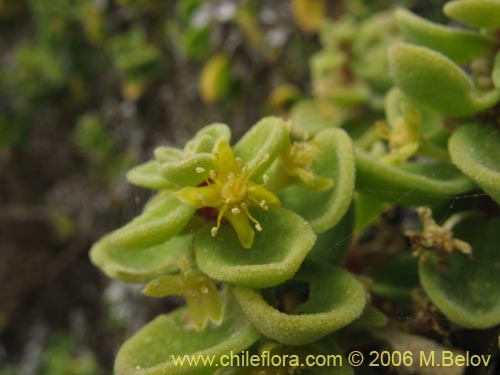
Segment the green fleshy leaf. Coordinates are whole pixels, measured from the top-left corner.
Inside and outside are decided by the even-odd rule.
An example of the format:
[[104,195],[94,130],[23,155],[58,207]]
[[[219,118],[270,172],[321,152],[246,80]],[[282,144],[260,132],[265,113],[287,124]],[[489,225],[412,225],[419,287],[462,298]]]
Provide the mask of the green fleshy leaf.
[[208,153],[200,153],[192,156],[186,157],[178,161],[163,163],[159,168],[160,173],[164,178],[181,186],[195,186],[208,179],[210,170],[214,168],[214,164],[213,155]]
[[[421,132],[423,137],[431,141],[435,140],[441,140],[447,132],[443,125],[441,115],[437,112],[426,107],[418,106],[418,110],[421,116]],[[385,112],[387,121],[390,127],[394,129],[399,118],[403,117],[403,110],[405,105],[415,105],[402,91],[397,88],[392,88],[387,94],[385,98]]]
[[389,76],[388,71],[387,48],[396,41],[400,41],[401,37],[397,31],[397,24],[392,9],[387,11],[377,12],[360,21],[355,33],[351,48],[351,54],[349,63],[353,70],[356,77],[367,80],[372,88],[385,92],[392,86],[392,82]]
[[355,198],[355,231],[364,230],[368,226],[378,219],[385,209],[385,205],[383,201],[380,200],[380,198],[374,197],[370,194],[363,194],[356,191]]
[[341,220],[336,225],[325,232],[317,235],[317,238],[313,248],[306,258],[307,261],[331,264],[338,264],[343,261],[348,250],[352,239],[352,233],[354,226],[354,209],[351,205],[351,207]]
[[500,1],[496,0],[459,0],[448,2],[444,7],[444,13],[449,17],[457,20],[467,25],[480,28],[491,29],[495,29],[500,28]]
[[230,128],[226,125],[217,123],[205,127],[196,133],[192,140],[187,143],[182,154],[178,159],[171,157],[172,152],[166,148],[163,150],[155,150],[155,154],[158,159],[166,160],[159,166],[159,171],[164,178],[180,186],[196,186],[209,178],[209,171],[214,168],[214,162],[212,153],[218,141],[223,140],[230,141],[231,135]]
[[495,130],[485,125],[470,125],[461,127],[454,132],[449,142],[449,150],[453,163],[459,167],[465,174],[471,178],[493,199],[500,205],[500,134],[498,130]]
[[181,159],[183,155],[182,151],[178,149],[170,147],[161,146],[156,148],[155,147],[154,154],[155,158],[159,163],[172,162],[176,161]]
[[315,341],[331,333],[344,327],[356,319],[362,314],[366,301],[366,294],[362,285],[353,275],[341,268],[332,266],[309,265],[302,268],[293,280],[309,282],[310,286],[308,300],[297,307],[296,314],[289,314],[281,312],[264,300],[261,294],[256,290],[240,287],[235,287],[233,292],[241,307],[254,326],[266,336],[283,343],[291,345],[304,345]]
[[187,255],[192,241],[192,235],[188,234],[187,235],[177,236],[159,245],[147,247],[131,248],[124,248],[112,245],[109,240],[109,236],[103,238],[93,246],[90,253],[90,257],[93,263],[100,268],[110,277],[126,282],[136,283],[140,283],[148,281],[160,275],[167,273],[174,272],[177,268],[176,262],[179,257]]
[[184,149],[184,153],[190,155],[201,153],[212,153],[215,147],[216,143],[220,140],[225,140],[229,143],[231,139],[231,130],[227,125],[219,123],[215,123],[204,127],[196,133],[192,140],[187,143]]
[[160,163],[154,160],[151,160],[135,167],[130,170],[127,174],[127,180],[131,183],[138,186],[143,187],[154,190],[164,190],[173,188],[175,185],[163,177],[159,172]]
[[380,328],[386,326],[390,319],[382,312],[373,306],[367,305],[360,317],[347,326],[345,330],[364,330],[376,328]]
[[330,178],[334,183],[333,187],[325,191],[313,192],[305,188],[294,186],[283,191],[280,195],[284,206],[298,213],[308,221],[317,233],[322,233],[336,225],[346,213],[351,203],[354,186],[355,166],[352,142],[344,130],[336,128],[322,130],[313,140],[321,147],[321,151],[312,164],[311,171],[323,177]]
[[370,288],[373,293],[388,299],[398,304],[403,304],[410,305],[413,301],[411,295],[412,291],[418,287],[418,271],[417,258],[408,254],[395,257],[377,268],[369,275],[374,281]]
[[484,110],[496,104],[500,96],[500,91],[493,91],[486,93],[478,93],[469,77],[463,72],[461,68],[445,56],[440,53],[431,50],[425,47],[420,47],[404,43],[397,43],[389,49],[389,58],[391,71],[396,84],[406,95],[420,103],[450,116],[466,116]]
[[229,354],[232,350],[236,353],[247,348],[258,339],[259,333],[247,320],[237,307],[235,302],[230,298],[226,305],[225,319],[220,326],[209,325],[205,330],[197,331],[183,320],[187,309],[181,308],[167,315],[161,315],[144,327],[127,341],[120,349],[115,361],[115,373],[122,375],[150,375],[183,374],[211,374],[216,370],[207,366],[175,365],[172,356],[197,358],[203,356],[208,357],[215,356],[214,367],[220,355]]
[[417,163],[408,162],[395,166],[380,161],[361,150],[356,149],[356,189],[360,192],[387,202],[403,205],[420,205],[440,203],[452,197],[474,189],[475,185],[471,180],[462,174],[452,164],[441,162]]
[[308,138],[315,135],[321,130],[339,125],[343,118],[343,113],[341,109],[333,105],[329,105],[326,109],[326,103],[323,107],[319,101],[310,99],[306,100],[303,100],[294,105],[290,112],[290,120],[292,125],[291,130],[292,135],[298,139]]
[[364,82],[355,80],[346,84],[343,71],[343,66],[346,62],[347,57],[336,51],[324,50],[314,55],[311,59],[311,65],[313,85],[313,89],[315,96],[322,99],[331,100],[337,105],[345,107],[349,107],[367,101],[370,95],[370,88]]
[[[265,171],[280,154],[285,144],[288,134],[286,124],[282,119],[275,117],[266,117],[250,128],[234,147],[234,152],[236,157],[240,157],[247,165],[250,170],[255,169],[253,176],[258,178]],[[264,161],[267,154],[268,160]]]
[[211,236],[210,230],[212,225],[208,225],[196,235],[194,244],[197,264],[201,270],[214,279],[231,283],[253,287],[264,287],[277,285],[292,277],[298,269],[302,262],[313,246],[316,237],[309,224],[296,214],[285,209],[278,211],[256,212],[255,216],[263,228],[262,232],[256,233],[253,245],[250,249],[243,248],[235,232],[229,225],[223,224],[215,238]]
[[459,64],[471,61],[473,58],[488,55],[495,47],[496,42],[493,37],[473,31],[456,28],[447,27],[434,23],[403,9],[399,9],[396,13],[396,16],[400,30],[405,38],[409,42],[427,47],[442,53]]
[[468,242],[472,247],[472,258],[458,252],[451,254],[448,259],[448,265],[440,265],[438,259],[431,254],[427,255],[424,262],[420,264],[419,273],[421,284],[431,300],[448,319],[459,325],[467,328],[482,329],[492,327],[500,323],[500,257],[498,246],[500,242],[500,218],[491,221],[483,232],[484,223],[480,222],[474,223],[467,222],[459,224],[454,231],[456,237]]
[[108,240],[113,247],[132,248],[141,248],[161,244],[177,234],[183,229],[192,217],[195,211],[193,207],[182,203],[174,196],[169,194],[159,198],[140,215],[124,226],[116,230],[110,234]]

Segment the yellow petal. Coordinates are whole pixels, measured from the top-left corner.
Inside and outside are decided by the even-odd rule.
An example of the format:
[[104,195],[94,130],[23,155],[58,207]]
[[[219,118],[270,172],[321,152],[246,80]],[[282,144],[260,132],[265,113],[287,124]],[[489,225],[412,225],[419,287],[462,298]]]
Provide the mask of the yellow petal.
[[248,184],[247,190],[249,198],[253,201],[258,205],[263,201],[264,201],[266,205],[274,209],[278,209],[281,207],[281,203],[278,197],[273,193],[261,185],[256,184],[250,181]]
[[237,234],[239,240],[243,247],[249,250],[253,244],[255,234],[253,229],[249,222],[248,218],[242,211],[238,214],[233,214],[229,209],[224,216],[225,216],[232,226]]
[[149,282],[143,290],[142,292],[146,295],[152,297],[162,297],[182,294],[183,284],[182,277],[178,275],[165,275],[160,277]]
[[234,156],[234,154],[229,144],[226,140],[219,140],[215,148],[215,154],[216,152],[215,160],[216,176],[218,180],[223,181],[227,180],[228,173],[237,174],[241,168],[238,164]]
[[196,208],[209,207],[218,207],[221,203],[221,199],[219,190],[213,185],[206,185],[208,186],[194,187],[186,187],[182,189],[175,193],[177,198],[183,202],[192,206]]
[[220,324],[223,318],[223,308],[222,299],[214,283],[209,281],[204,285],[205,289],[202,290],[201,295],[202,303],[204,307],[209,319],[215,323]]
[[206,325],[208,321],[208,317],[204,307],[201,302],[200,296],[198,294],[190,293],[185,295],[184,295],[189,312],[191,320],[199,330],[203,329]]

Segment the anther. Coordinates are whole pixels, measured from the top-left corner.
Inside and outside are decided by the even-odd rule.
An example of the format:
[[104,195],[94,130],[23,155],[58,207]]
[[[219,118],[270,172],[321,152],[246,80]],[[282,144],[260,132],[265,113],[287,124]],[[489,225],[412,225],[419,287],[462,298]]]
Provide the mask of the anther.
[[199,194],[198,196],[201,201],[205,203],[207,202],[206,196],[202,194]]
[[256,224],[255,225],[255,229],[259,232],[263,231],[262,230],[262,228],[260,224],[258,223]]
[[235,215],[237,215],[241,213],[241,210],[237,207],[235,207],[231,209],[231,212]]
[[210,170],[209,173],[210,178],[215,179],[217,176],[215,170]]
[[259,205],[262,209],[267,210],[268,208],[266,200],[262,200],[259,204]]
[[205,172],[206,170],[202,167],[196,167],[195,172],[196,170],[196,173],[200,174]]
[[211,230],[211,236],[214,237],[217,235],[218,229],[217,227],[212,227]]

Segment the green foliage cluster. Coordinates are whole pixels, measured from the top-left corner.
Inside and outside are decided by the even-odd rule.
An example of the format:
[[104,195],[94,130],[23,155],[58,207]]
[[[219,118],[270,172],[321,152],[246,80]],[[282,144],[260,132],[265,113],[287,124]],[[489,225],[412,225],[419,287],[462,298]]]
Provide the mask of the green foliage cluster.
[[[451,323],[476,331],[500,325],[500,254],[497,247],[500,240],[500,123],[497,116],[500,97],[499,1],[457,0],[445,4],[445,15],[471,28],[460,28],[437,24],[406,10],[386,11],[367,17],[363,1],[351,2],[352,13],[334,21],[323,20],[320,36],[323,49],[311,58],[312,97],[296,102],[285,119],[265,116],[234,143],[229,126],[215,123],[202,128],[182,149],[163,146],[155,148],[153,159],[131,169],[126,177],[135,185],[156,191],[137,218],[95,242],[90,259],[109,276],[124,282],[145,284],[144,293],[154,298],[181,295],[188,305],[154,320],[126,342],[118,354],[115,366],[117,374],[216,373],[216,368],[175,367],[169,355],[224,354],[246,349],[319,353],[350,348],[346,337],[357,332],[381,333],[388,319],[375,303],[378,297],[404,308],[418,304],[412,291],[422,287],[426,296]],[[205,64],[200,81],[201,97],[209,104],[225,98],[238,87],[228,51],[221,51],[213,43],[215,21],[196,22],[202,1],[179,1],[177,23],[154,24],[161,32],[149,33],[139,25],[122,32],[107,18],[99,2],[58,0],[49,2],[33,0],[14,6],[0,1],[1,17],[29,10],[35,19],[36,37],[12,50],[11,63],[0,70],[0,91],[8,97],[8,110],[0,116],[0,145],[19,143],[38,109],[54,98],[67,101],[75,113],[74,142],[96,167],[98,176],[107,176],[129,166],[133,157],[123,152],[107,130],[101,114],[89,111],[89,67],[110,61],[121,81],[118,90],[127,101],[139,101],[171,68],[165,41],[175,41],[173,50]],[[356,274],[349,248],[356,236],[390,206],[432,207],[439,225],[426,207],[418,210],[422,228],[409,233],[415,257],[404,251],[375,267],[368,276]],[[254,10],[247,2],[229,16],[249,45],[262,60],[273,62],[280,52],[261,43],[263,36],[253,17]],[[56,345],[47,372],[94,372],[93,360],[74,363],[57,352],[66,342]],[[114,2],[132,18],[161,10],[156,1],[121,1]],[[467,202],[450,210],[450,203],[470,196],[484,198],[487,211]],[[106,54],[88,59],[84,52],[101,46]],[[74,45],[85,45],[77,54]],[[325,370],[309,369],[312,374]],[[337,371],[353,372],[347,367]]]
[[[232,147],[230,127],[215,123],[200,130],[182,150],[161,146],[155,149],[153,159],[128,171],[129,182],[156,191],[137,218],[99,240],[91,250],[91,260],[109,276],[125,282],[146,283],[144,294],[154,297],[183,295],[188,305],[154,320],[126,342],[116,357],[116,374],[220,373],[216,368],[176,367],[169,355],[225,354],[249,348],[258,352],[272,343],[273,350],[307,350],[314,354],[333,347],[349,347],[344,338],[359,330],[376,334],[388,321],[372,302],[374,295],[401,306],[419,305],[413,291],[422,287],[426,296],[449,321],[461,327],[480,330],[500,324],[500,259],[499,244],[500,164],[500,131],[496,104],[500,100],[498,37],[500,2],[480,0],[456,0],[443,7],[447,16],[480,30],[471,30],[440,25],[403,9],[377,14],[360,21],[349,15],[332,22],[325,21],[321,33],[323,49],[311,59],[313,98],[300,101],[291,110],[288,120],[268,116],[257,123]],[[412,244],[414,258],[405,250],[380,265],[367,277],[353,273],[349,263],[355,255],[346,253],[355,233],[373,222],[388,205],[417,207],[422,229],[406,233]],[[451,210],[449,202],[472,195],[485,197],[491,209],[483,212],[470,203]],[[434,220],[430,208],[434,209],[441,225]],[[309,374],[323,373],[321,369],[311,368]],[[338,371],[353,372],[348,367]]]

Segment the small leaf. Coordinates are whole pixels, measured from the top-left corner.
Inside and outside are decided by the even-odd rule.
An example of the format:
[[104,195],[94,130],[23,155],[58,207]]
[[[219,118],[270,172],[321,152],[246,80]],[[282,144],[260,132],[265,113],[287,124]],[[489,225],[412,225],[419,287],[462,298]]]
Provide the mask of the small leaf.
[[457,0],[446,3],[444,7],[444,13],[449,17],[457,20],[467,25],[480,28],[491,29],[495,29],[500,28],[500,1],[496,0]]
[[472,179],[500,205],[500,135],[499,131],[485,125],[470,125],[461,127],[454,132],[449,142],[449,147],[450,153],[453,163]]
[[316,236],[306,221],[294,213],[285,209],[278,211],[256,212],[255,216],[261,224],[263,230],[255,235],[255,240],[251,249],[247,249],[242,246],[233,229],[228,225],[222,225],[215,237],[211,237],[211,225],[206,226],[197,233],[194,244],[197,264],[201,270],[214,279],[231,283],[253,287],[265,287],[279,284],[293,276],[313,246]]
[[182,203],[174,196],[170,194],[160,198],[140,215],[124,226],[116,230],[110,234],[108,239],[111,246],[126,248],[139,248],[157,245],[170,239],[182,230],[193,216],[195,209]]
[[283,191],[280,195],[284,206],[298,213],[308,221],[317,233],[322,233],[336,225],[346,213],[351,203],[354,186],[354,178],[355,174],[354,157],[352,142],[346,132],[342,129],[332,128],[323,131],[317,134],[313,141],[320,145],[321,151],[313,163],[311,168],[313,172],[323,177],[330,178],[334,183],[333,187],[325,191],[312,192],[305,188],[294,186]]
[[224,140],[229,143],[231,139],[231,132],[230,128],[226,125],[221,123],[213,123],[215,124],[208,125],[199,130],[192,139],[188,142],[184,148],[184,154],[188,156],[200,153],[212,153],[216,145],[219,140]]
[[343,110],[331,103],[324,103],[317,100],[307,99],[299,102],[293,106],[290,112],[289,118],[292,125],[291,131],[293,135],[298,139],[308,138],[315,135],[322,130],[331,127],[338,126],[343,119],[344,115]]
[[380,328],[386,326],[390,319],[382,312],[373,306],[367,305],[360,317],[347,326],[345,330],[364,330],[376,328]]
[[420,103],[428,106],[449,116],[463,116],[475,113],[486,109],[497,103],[500,95],[500,91],[494,91],[482,94],[477,92],[470,78],[464,73],[462,69],[445,56],[428,48],[415,46],[404,43],[397,43],[389,49],[389,58],[391,71],[396,84],[406,95]]
[[304,345],[315,341],[347,325],[356,319],[362,314],[366,301],[366,294],[362,285],[353,275],[341,268],[327,265],[304,266],[293,280],[309,282],[310,286],[308,300],[297,308],[296,314],[288,314],[278,310],[267,302],[257,290],[240,287],[233,288],[234,294],[242,309],[254,326],[266,336],[283,343],[291,345]]
[[164,190],[172,188],[175,186],[174,184],[163,177],[159,172],[160,163],[154,160],[151,160],[135,167],[130,170],[127,174],[127,180],[131,183],[138,186],[143,187],[154,190]]
[[286,124],[282,119],[275,117],[266,117],[250,128],[234,147],[234,152],[236,156],[241,158],[247,165],[250,171],[254,169],[253,176],[258,177],[265,171],[280,154],[285,144],[288,134]]
[[213,366],[217,364],[218,359],[221,355],[233,352],[237,353],[247,348],[258,339],[259,334],[247,320],[238,308],[233,300],[229,299],[226,304],[225,318],[220,326],[212,325],[201,331],[197,331],[184,322],[185,308],[178,309],[167,315],[161,315],[148,324],[123,344],[118,353],[115,362],[115,373],[122,375],[149,375],[172,374],[210,374],[215,370],[201,363],[197,366],[186,363],[183,365],[175,364],[173,358],[196,358],[204,356],[205,358],[214,356],[215,360]]
[[454,231],[457,237],[464,240],[472,245],[472,257],[456,252],[449,256],[447,265],[439,264],[437,257],[432,254],[427,255],[424,262],[420,264],[419,271],[420,280],[423,287],[430,299],[449,320],[463,327],[475,329],[484,329],[500,324],[500,318],[500,253],[497,248],[500,241],[500,219],[496,218],[488,223],[486,227],[482,221],[460,223]]
[[318,234],[313,248],[306,258],[306,261],[314,262],[318,262],[330,264],[339,264],[343,261],[351,243],[354,224],[354,210],[352,206],[351,207],[340,221],[340,222],[325,232]]
[[444,26],[434,23],[403,9],[399,9],[396,13],[396,16],[400,30],[405,38],[405,40],[415,44],[424,46],[442,53],[459,64],[468,62],[474,58],[488,55],[495,47],[496,43],[494,38],[478,32]]
[[213,155],[208,153],[199,153],[192,156],[186,157],[180,160],[172,162],[163,163],[159,168],[161,175],[166,179],[173,182],[178,185],[183,186],[195,186],[208,179],[210,170],[214,168]]
[[162,274],[173,272],[177,269],[176,261],[179,257],[187,255],[192,241],[192,235],[186,234],[176,236],[165,242],[155,246],[133,248],[123,248],[119,246],[113,246],[109,240],[109,235],[103,238],[93,246],[90,253],[90,257],[93,263],[104,271],[108,276],[125,282],[140,283],[148,281]]
[[162,146],[155,148],[154,153],[155,159],[160,163],[177,161],[177,160],[181,159],[183,154],[181,150],[170,147],[167,147]]
[[456,195],[464,193],[475,188],[475,184],[468,178],[462,174],[452,164],[441,162],[418,163],[410,162],[404,163],[394,166],[380,161],[361,150],[357,148],[356,153],[356,190],[362,193],[384,201],[404,205],[419,205],[440,203]]

